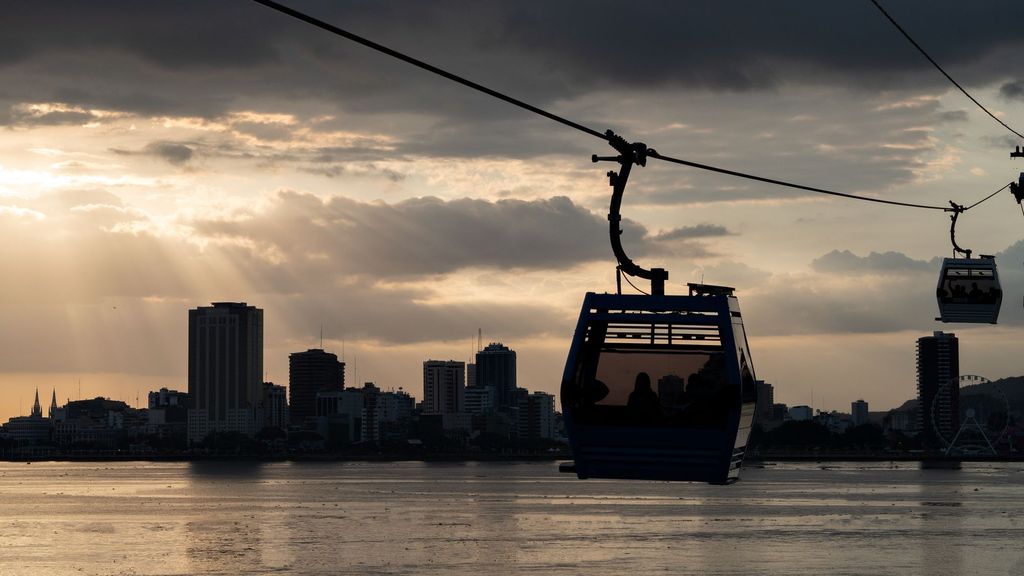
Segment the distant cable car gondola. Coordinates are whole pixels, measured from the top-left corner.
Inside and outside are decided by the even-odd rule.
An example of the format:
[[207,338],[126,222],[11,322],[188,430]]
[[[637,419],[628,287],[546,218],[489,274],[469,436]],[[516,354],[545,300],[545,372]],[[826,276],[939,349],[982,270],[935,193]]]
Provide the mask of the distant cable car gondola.
[[978,258],[971,258],[972,251],[958,246],[955,237],[955,227],[959,214],[964,211],[963,207],[951,202],[952,208],[950,236],[955,254],[963,254],[963,258],[944,258],[936,290],[937,301],[940,313],[938,320],[949,323],[997,323],[1002,299],[1002,292],[994,256],[982,255]]
[[[737,480],[753,418],[756,395],[755,377],[738,304],[732,288],[690,284],[689,296],[663,294],[668,274],[662,269],[645,270],[630,260],[622,249],[619,207],[632,164],[645,165],[648,150],[644,144],[630,144],[608,132],[618,157],[593,159],[619,161],[620,172],[608,172],[613,191],[609,217],[611,244],[617,259],[617,294],[586,294],[560,386],[562,407],[575,462],[572,467],[580,478],[614,478],[700,481],[722,484]],[[651,295],[621,295],[622,273],[651,280]]]

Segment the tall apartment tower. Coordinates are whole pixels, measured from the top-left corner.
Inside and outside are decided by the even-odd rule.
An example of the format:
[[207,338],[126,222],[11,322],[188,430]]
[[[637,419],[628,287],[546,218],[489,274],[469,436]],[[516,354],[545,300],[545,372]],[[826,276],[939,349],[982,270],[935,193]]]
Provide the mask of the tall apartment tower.
[[423,363],[423,385],[424,389],[423,412],[430,415],[458,413],[464,411],[465,372],[465,362],[451,360],[447,361],[428,360]]
[[339,361],[337,355],[318,349],[310,349],[304,352],[291,353],[289,357],[289,411],[292,424],[301,425],[308,419],[316,417],[316,394],[321,391],[339,391],[344,388],[345,370],[345,363]]
[[867,402],[862,399],[859,399],[851,403],[852,425],[857,426],[869,423],[869,406]]
[[952,439],[960,427],[959,416],[959,363],[958,340],[954,334],[935,331],[933,336],[918,338],[917,346],[918,428],[921,432],[925,447],[931,449],[940,449],[945,446],[941,438]]
[[499,343],[492,343],[476,354],[476,387],[492,387],[495,392],[495,400],[496,408],[501,411],[508,411],[512,406],[517,385],[516,376],[516,352]]
[[190,443],[200,442],[211,432],[237,432],[252,437],[262,426],[262,412],[261,408],[263,365],[263,310],[243,303],[217,302],[212,305],[189,310],[188,371],[188,439]]
[[756,422],[764,423],[772,420],[773,415],[774,395],[774,389],[773,385],[762,380],[755,381],[756,395],[755,414],[754,418]]

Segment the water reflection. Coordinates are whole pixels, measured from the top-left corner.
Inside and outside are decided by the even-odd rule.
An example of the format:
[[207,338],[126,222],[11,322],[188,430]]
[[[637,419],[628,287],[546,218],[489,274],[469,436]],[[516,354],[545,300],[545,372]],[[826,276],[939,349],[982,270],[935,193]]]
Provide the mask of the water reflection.
[[921,506],[918,513],[920,541],[919,549],[922,574],[938,576],[958,576],[964,574],[964,548],[969,544],[965,538],[963,520],[965,499],[962,473],[958,462],[939,468],[930,463],[923,462],[921,468],[922,481],[918,485]]
[[439,574],[522,573],[612,575],[637,573],[818,575],[824,573],[917,575],[1018,574],[1024,561],[1018,538],[1024,526],[1024,464],[965,464],[963,471],[923,470],[908,464],[785,464],[749,470],[743,482],[727,487],[661,482],[581,481],[557,472],[556,464],[276,463],[34,464],[30,466],[0,463],[0,542],[0,574],[383,574],[430,573]]

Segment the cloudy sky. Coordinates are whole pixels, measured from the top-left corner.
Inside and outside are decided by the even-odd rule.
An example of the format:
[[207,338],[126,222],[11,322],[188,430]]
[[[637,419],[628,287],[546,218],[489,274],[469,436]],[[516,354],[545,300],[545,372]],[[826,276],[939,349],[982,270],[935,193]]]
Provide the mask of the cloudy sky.
[[[521,386],[555,392],[583,292],[614,290],[614,262],[607,240],[608,165],[592,165],[589,155],[611,153],[603,143],[242,0],[84,3],[8,1],[0,30],[0,419],[29,410],[33,388],[67,398],[102,395],[130,401],[161,385],[185,390],[187,308],[223,300],[246,301],[265,309],[265,367],[270,381],[287,382],[287,353],[317,346],[322,323],[326,349],[345,354],[350,379],[421,393],[421,362],[428,358],[467,360],[478,330],[518,351]],[[822,187],[907,202],[970,204],[1015,179],[1024,163],[1009,160],[1009,148],[1020,143],[956,92],[866,0],[835,2],[596,2],[317,2],[290,0],[290,4],[360,34],[600,130],[609,128],[673,156]],[[934,321],[938,259],[950,253],[945,214],[812,195],[655,162],[634,171],[623,204],[626,249],[640,264],[670,269],[669,292],[683,293],[688,281],[737,286],[758,376],[775,384],[777,401],[846,410],[859,397],[880,410],[915,395],[914,340],[940,328],[960,335],[962,371],[992,378],[1024,374],[1019,345],[1024,335],[1024,217],[1007,192],[963,216],[957,235],[964,246],[997,256],[1006,294],[999,326],[943,325]],[[1021,2],[888,1],[890,12],[973,94],[1019,131],[1024,124],[1023,34],[1005,23],[1024,21]]]

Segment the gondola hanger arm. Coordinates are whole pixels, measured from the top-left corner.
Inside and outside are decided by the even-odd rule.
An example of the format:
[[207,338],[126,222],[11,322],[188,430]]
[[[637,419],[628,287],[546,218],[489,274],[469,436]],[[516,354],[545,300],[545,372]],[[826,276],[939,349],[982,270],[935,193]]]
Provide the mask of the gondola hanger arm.
[[608,217],[610,242],[618,263],[617,269],[625,274],[651,280],[651,295],[664,295],[664,288],[669,272],[661,268],[646,269],[633,262],[625,252],[621,242],[622,231],[620,210],[623,194],[633,165],[645,166],[648,155],[651,151],[643,142],[630,143],[609,129],[605,134],[609,143],[619,154],[615,156],[592,156],[592,162],[607,161],[619,162],[620,168],[618,172],[608,171],[609,183],[613,188]]

